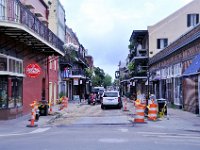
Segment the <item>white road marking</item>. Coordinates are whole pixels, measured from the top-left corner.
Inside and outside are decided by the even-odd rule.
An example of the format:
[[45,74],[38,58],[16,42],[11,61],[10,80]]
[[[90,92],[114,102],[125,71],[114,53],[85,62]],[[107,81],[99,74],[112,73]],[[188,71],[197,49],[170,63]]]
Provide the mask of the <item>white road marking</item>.
[[30,133],[30,134],[41,133],[46,131],[50,129],[50,127],[46,127],[48,128],[39,128],[31,132]]
[[123,139],[111,138],[103,138],[98,140],[100,141],[98,142],[109,143],[121,143],[128,142],[128,140],[127,139]]
[[12,136],[16,136],[27,135],[32,134],[41,133],[46,131],[50,129],[50,127],[46,128],[39,128],[33,131],[26,133],[18,133],[4,134],[0,134],[0,137],[5,137]]
[[128,129],[126,128],[122,128],[118,129],[118,130],[124,133],[128,132]]
[[200,136],[196,134],[185,134],[173,133],[169,133],[161,132],[163,133],[153,132],[137,132],[138,134],[142,134],[142,136],[149,137],[151,136],[152,138],[152,136],[164,138],[176,138],[191,139],[200,139]]

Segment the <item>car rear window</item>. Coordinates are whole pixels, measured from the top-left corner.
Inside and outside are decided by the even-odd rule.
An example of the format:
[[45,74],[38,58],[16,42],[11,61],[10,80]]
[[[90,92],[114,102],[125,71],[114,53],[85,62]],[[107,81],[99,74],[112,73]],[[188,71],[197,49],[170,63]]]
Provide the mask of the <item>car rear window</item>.
[[118,93],[116,92],[105,92],[104,95],[104,97],[118,97]]

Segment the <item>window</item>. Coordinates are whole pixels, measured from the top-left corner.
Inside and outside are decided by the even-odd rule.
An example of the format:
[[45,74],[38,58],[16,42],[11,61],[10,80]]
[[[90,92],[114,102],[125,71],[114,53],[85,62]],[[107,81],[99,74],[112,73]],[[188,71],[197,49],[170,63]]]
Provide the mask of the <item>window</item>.
[[8,82],[6,77],[4,76],[0,76],[0,110],[2,108],[6,108],[7,106],[7,101],[8,95],[7,97],[8,93],[8,89],[7,91],[8,87]]
[[20,16],[20,8],[18,3],[16,2],[14,2],[14,18],[16,22],[19,22]]
[[0,56],[0,71],[7,71],[7,58],[6,58],[2,56]]
[[54,70],[57,70],[57,60],[56,62],[57,59],[55,57],[54,62]]
[[168,43],[168,39],[166,38],[162,38],[164,39],[157,39],[157,49],[163,49],[163,48],[167,47]]
[[52,58],[53,57],[49,56],[49,69],[52,69]]
[[189,27],[197,25],[199,22],[199,14],[188,14],[187,17],[187,27]]
[[0,0],[0,19],[5,19],[5,0]]

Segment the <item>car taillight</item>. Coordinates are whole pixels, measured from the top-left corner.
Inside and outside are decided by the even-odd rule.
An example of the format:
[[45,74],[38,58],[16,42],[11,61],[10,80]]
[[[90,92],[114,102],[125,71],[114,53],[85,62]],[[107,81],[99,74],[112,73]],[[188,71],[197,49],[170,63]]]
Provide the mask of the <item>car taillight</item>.
[[118,97],[118,102],[120,102],[120,97]]

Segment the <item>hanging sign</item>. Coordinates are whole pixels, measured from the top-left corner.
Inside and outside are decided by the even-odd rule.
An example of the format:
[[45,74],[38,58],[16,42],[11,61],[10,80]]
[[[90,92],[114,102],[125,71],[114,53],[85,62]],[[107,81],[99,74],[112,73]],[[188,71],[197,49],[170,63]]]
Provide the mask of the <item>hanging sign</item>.
[[74,81],[73,85],[79,85],[79,80],[78,79],[74,79]]
[[41,69],[39,65],[37,64],[29,64],[25,69],[25,71],[26,75],[32,78],[35,78],[39,76],[41,72]]

